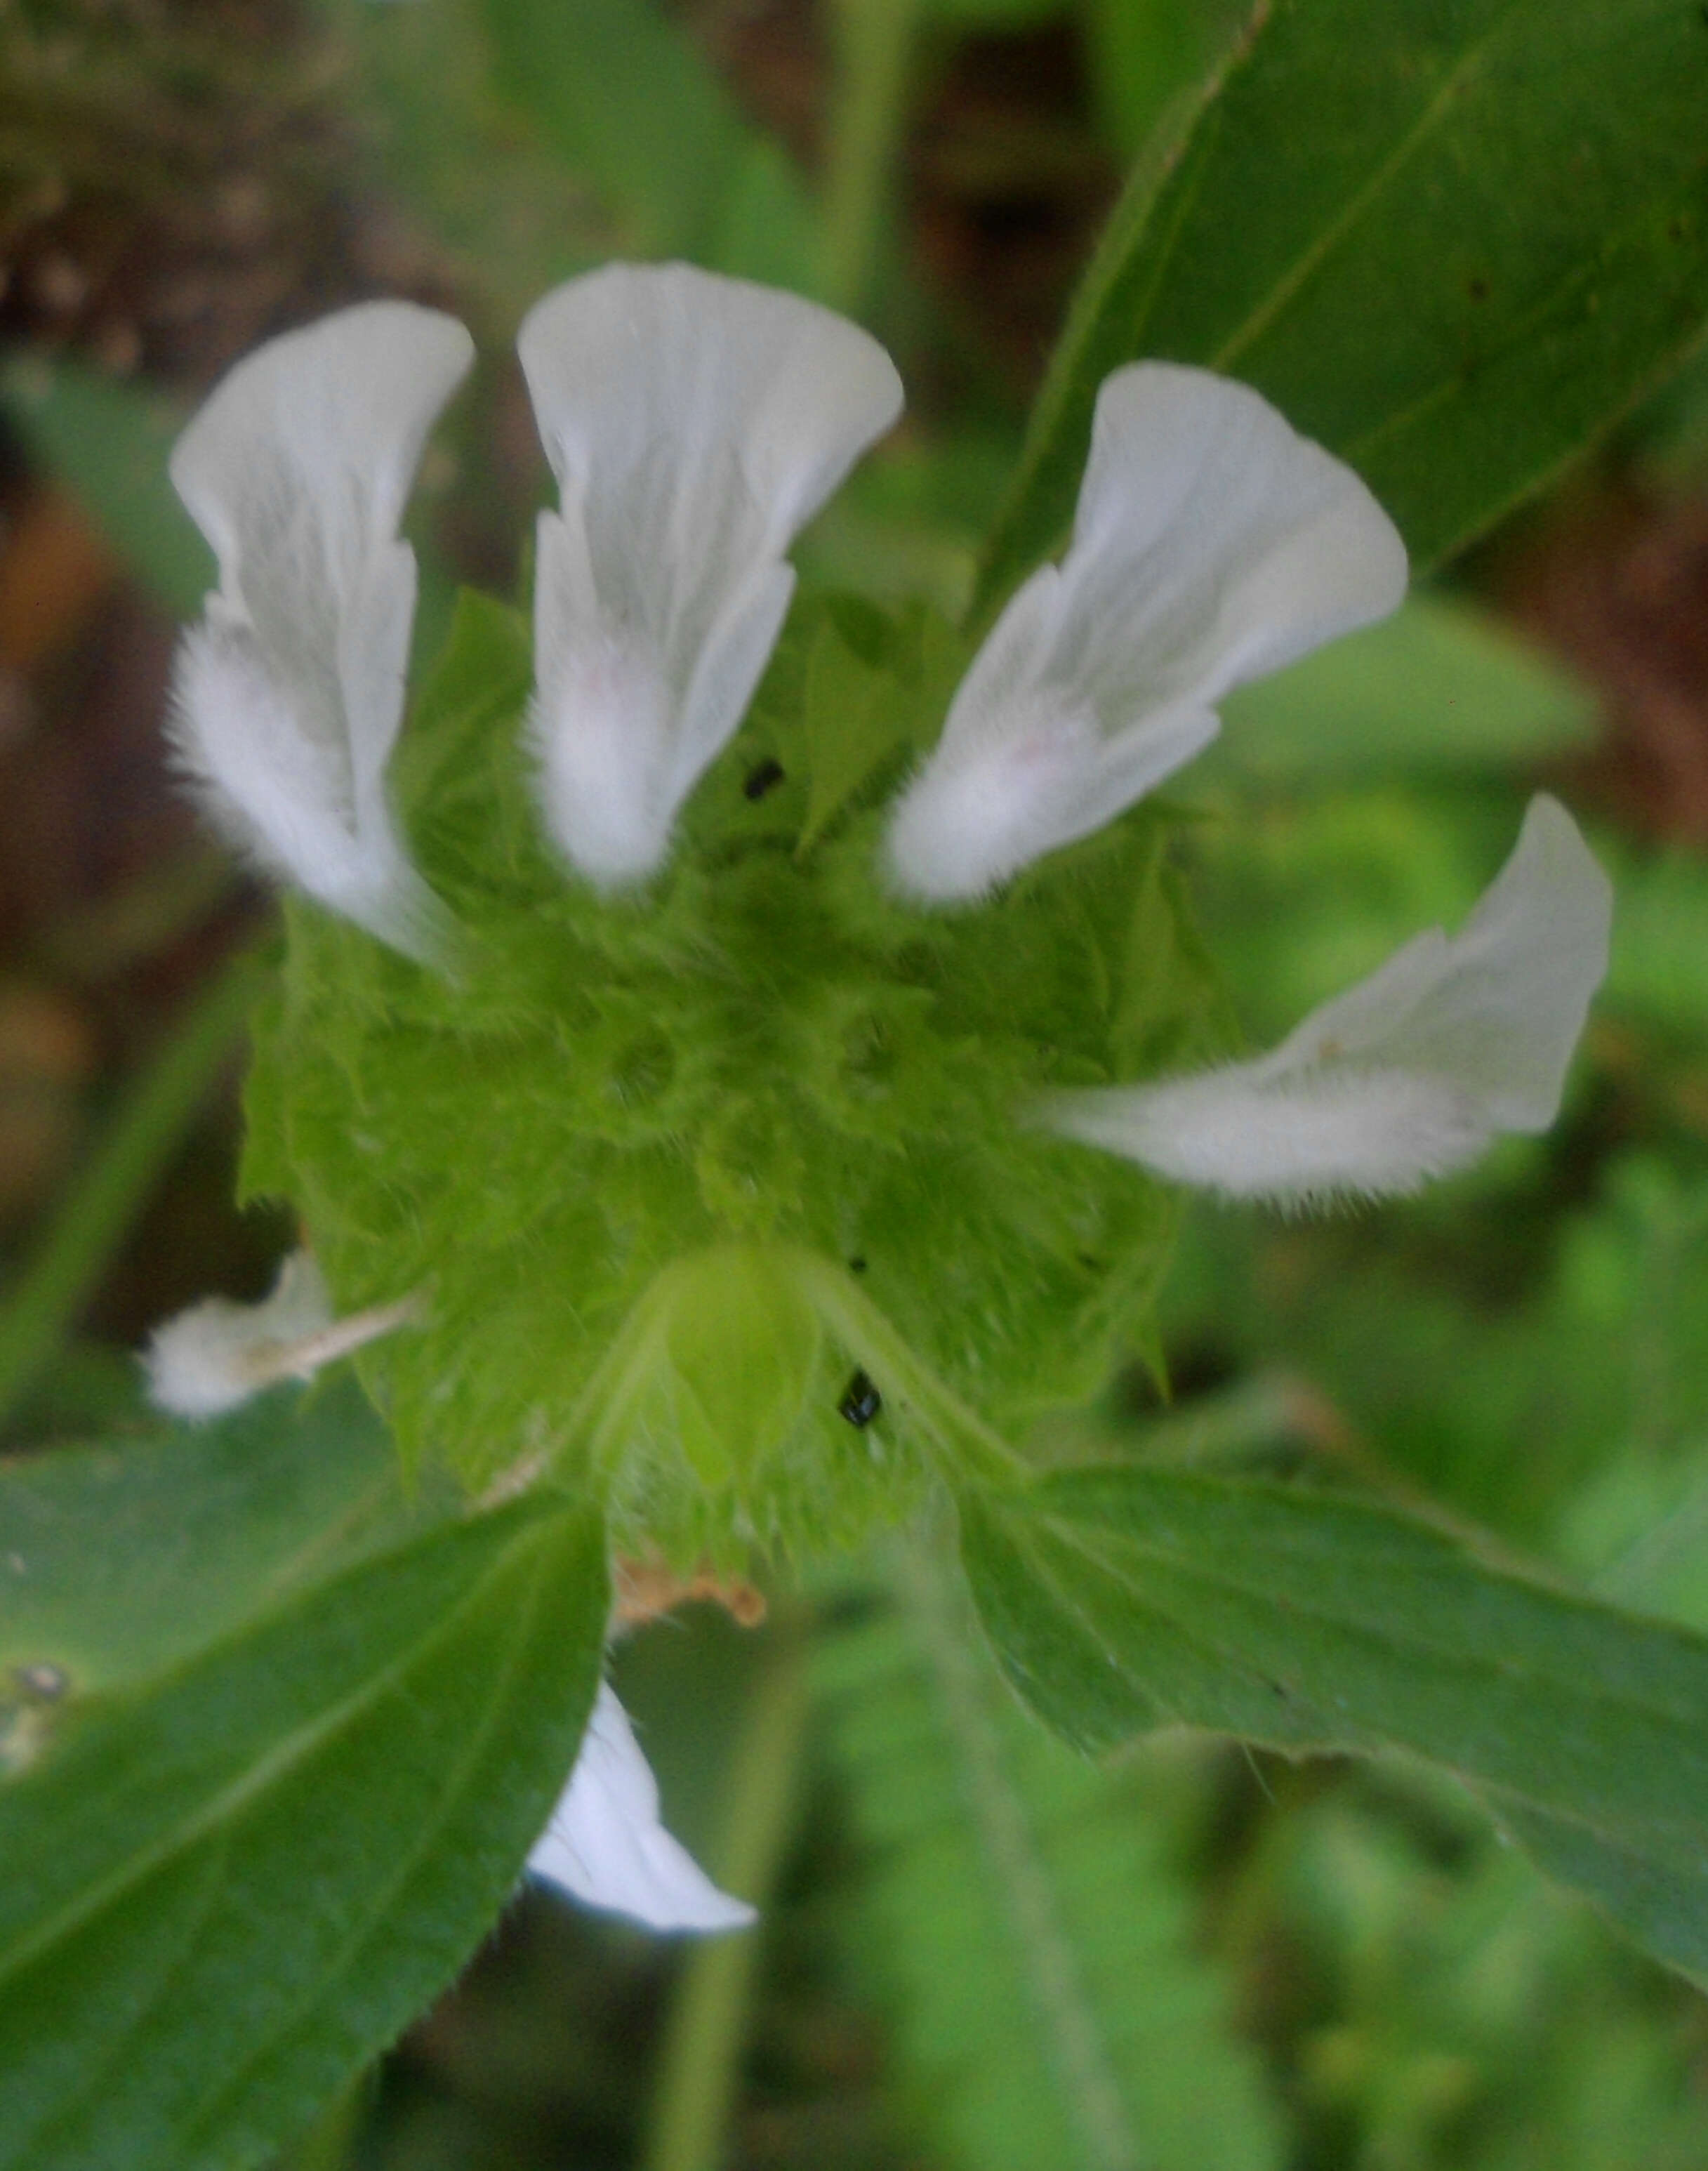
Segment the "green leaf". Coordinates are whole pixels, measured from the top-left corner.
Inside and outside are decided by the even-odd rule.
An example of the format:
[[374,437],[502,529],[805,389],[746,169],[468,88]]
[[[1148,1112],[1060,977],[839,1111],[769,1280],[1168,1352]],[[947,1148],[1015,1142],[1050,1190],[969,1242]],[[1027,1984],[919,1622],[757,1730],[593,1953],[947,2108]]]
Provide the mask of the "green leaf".
[[1240,0],[1082,0],[1094,88],[1106,131],[1117,147],[1132,155],[1146,145],[1172,96],[1211,72],[1217,51],[1224,46],[1247,10]]
[[1234,690],[1222,705],[1225,732],[1207,761],[1280,780],[1312,778],[1497,771],[1583,749],[1593,738],[1594,697],[1558,665],[1506,630],[1491,614],[1449,599],[1413,598],[1394,617],[1318,651],[1273,677]]
[[800,726],[810,765],[806,808],[798,845],[807,850],[872,774],[906,741],[908,720],[902,693],[891,673],[866,661],[850,645],[828,610],[820,622],[808,654]]
[[1615,846],[1620,855],[1614,870],[1619,904],[1606,998],[1617,1008],[1641,1014],[1676,1034],[1695,1039],[1708,1035],[1708,981],[1701,968],[1708,941],[1708,872],[1696,850],[1675,845],[1654,856]]
[[1017,32],[1035,29],[1067,13],[1070,0],[925,0],[923,11],[930,18],[943,24],[990,33]]
[[[594,1516],[537,1498],[494,1514],[426,1523],[377,1481],[377,1444],[345,1409],[293,1428],[278,1396],[235,1426],[62,1455],[0,1476],[0,1561],[13,1593],[32,1593],[34,1611],[8,1617],[12,1723],[4,1738],[15,1770],[0,1792],[0,2166],[16,2171],[236,2171],[261,2162],[443,1987],[503,1904],[568,1769],[597,1676],[607,1600],[602,1532]],[[120,1640],[127,1604],[138,1622],[134,1657]],[[129,1584],[127,1599],[101,1589],[110,1573]]]
[[716,1488],[796,1424],[818,1369],[821,1340],[817,1318],[785,1264],[757,1246],[727,1246],[702,1260],[684,1262],[667,1316],[663,1339],[669,1367],[666,1395],[682,1450],[704,1487]]
[[433,4],[377,6],[370,0],[319,0],[336,29],[346,110],[360,116],[365,145],[381,167],[377,192],[408,204],[411,216],[479,272],[458,277],[459,305],[483,349],[509,343],[517,317],[549,286],[611,255],[610,221],[589,194],[586,174],[570,169],[538,132],[517,126],[514,110],[495,94],[484,0],[433,0]]
[[1154,1767],[1100,1770],[1072,1756],[1019,1713],[983,1657],[934,1564],[916,1555],[898,1563],[895,1605],[828,1622],[814,1666],[830,1750],[848,1798],[865,1871],[849,1938],[885,2001],[913,2097],[949,2161],[987,2171],[1091,2171],[1140,2163],[1151,2171],[1251,2171],[1281,2161],[1280,2135],[1251,2050],[1232,2036],[1229,1986],[1199,1951],[1190,1883],[1159,1799]]
[[1025,1697],[1068,1739],[1095,1750],[1175,1721],[1211,1727],[1282,1750],[1411,1750],[1464,1777],[1555,1873],[1582,1884],[1624,1927],[1674,1965],[1708,1976],[1708,1639],[1623,1613],[1491,1565],[1435,1529],[1363,1503],[1266,1484],[1129,1467],[1063,1471],[1021,1498],[978,1497],[965,1504],[965,1557],[981,1611],[1004,1667]]
[[1254,383],[1296,425],[1357,467],[1399,523],[1419,569],[1455,550],[1555,471],[1691,348],[1707,315],[1708,25],[1695,0],[1274,0],[1193,126],[1168,131],[1134,176],[1086,277],[1038,405],[1020,471],[990,547],[978,597],[986,608],[1063,535],[1071,516],[1099,383],[1116,366],[1144,356],[1200,363]]
[[[403,1541],[446,1511],[440,1487],[428,1486],[412,1503],[398,1485],[396,1452],[371,1405],[347,1377],[306,1399],[289,1388],[259,1398],[216,1425],[22,1456],[0,1463],[0,1679],[45,1659],[68,1670],[77,1691],[110,1690],[156,1675],[292,1593]],[[92,1534],[99,1532],[100,1573],[91,1572]]]
[[216,577],[212,557],[173,490],[166,472],[169,450],[185,418],[174,406],[138,386],[111,380],[63,362],[48,365],[15,362],[0,380],[0,399],[34,458],[63,480],[84,505],[130,567],[174,614],[192,615]]
[[586,175],[629,231],[628,248],[638,255],[684,255],[718,269],[806,289],[814,282],[817,249],[811,212],[800,183],[774,147],[747,126],[697,47],[652,0],[481,0],[501,90],[536,121],[545,139],[572,169]]
[[1708,1981],[1708,1910],[1704,1907],[1700,1863],[1668,1861],[1649,1848],[1605,1838],[1574,1819],[1497,1798],[1491,1802],[1501,1826],[1555,1880],[1593,1896],[1610,1918],[1644,1949],[1700,1985]]

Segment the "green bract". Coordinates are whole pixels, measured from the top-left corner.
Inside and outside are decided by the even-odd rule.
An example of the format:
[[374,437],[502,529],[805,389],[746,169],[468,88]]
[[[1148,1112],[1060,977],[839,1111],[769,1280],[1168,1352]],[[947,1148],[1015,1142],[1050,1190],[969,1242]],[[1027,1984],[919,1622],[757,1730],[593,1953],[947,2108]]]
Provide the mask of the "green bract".
[[410,1456],[444,1459],[474,1488],[538,1471],[609,1493],[618,1544],[683,1559],[845,1541],[912,1505],[931,1466],[966,1471],[1049,1409],[1091,1393],[1120,1357],[1149,1348],[1151,1304],[1175,1210],[1143,1171],[1031,1128],[1024,1112],[1041,1090],[1101,1083],[1204,1052],[1211,992],[1168,875],[1163,817],[1143,808],[970,910],[916,912],[886,894],[875,860],[882,811],[918,744],[934,736],[959,657],[939,623],[833,598],[800,605],[746,723],[689,801],[667,866],[641,892],[604,898],[558,861],[542,834],[519,726],[531,672],[525,623],[492,602],[466,596],[396,764],[399,795],[419,866],[465,930],[448,972],[419,966],[308,902],[292,900],[282,978],[258,1018],[244,1188],[292,1199],[342,1310],[426,1292],[425,1319],[362,1356],[363,1375]]

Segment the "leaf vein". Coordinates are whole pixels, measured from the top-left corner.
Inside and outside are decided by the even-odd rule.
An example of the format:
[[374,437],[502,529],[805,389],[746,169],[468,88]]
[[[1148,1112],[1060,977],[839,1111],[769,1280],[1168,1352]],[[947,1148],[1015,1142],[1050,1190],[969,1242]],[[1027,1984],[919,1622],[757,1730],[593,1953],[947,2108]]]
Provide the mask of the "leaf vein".
[[1377,197],[1401,172],[1436,131],[1464,83],[1483,63],[1523,5],[1524,0],[1507,0],[1480,38],[1474,40],[1443,76],[1410,130],[1381,158],[1363,185],[1347,197],[1339,214],[1326,223],[1287,269],[1278,276],[1263,298],[1210,358],[1208,367],[1230,373],[1233,361],[1258,339],[1313,274],[1355,227]]

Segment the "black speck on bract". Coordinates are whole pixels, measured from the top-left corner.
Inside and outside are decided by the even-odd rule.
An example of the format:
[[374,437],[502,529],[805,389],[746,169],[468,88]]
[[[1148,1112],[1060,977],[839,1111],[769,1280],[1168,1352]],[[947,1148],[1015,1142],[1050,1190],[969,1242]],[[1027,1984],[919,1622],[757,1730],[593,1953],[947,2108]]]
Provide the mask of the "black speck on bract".
[[878,1416],[882,1407],[882,1398],[878,1390],[864,1370],[856,1370],[838,1405],[839,1416],[857,1429],[865,1429]]

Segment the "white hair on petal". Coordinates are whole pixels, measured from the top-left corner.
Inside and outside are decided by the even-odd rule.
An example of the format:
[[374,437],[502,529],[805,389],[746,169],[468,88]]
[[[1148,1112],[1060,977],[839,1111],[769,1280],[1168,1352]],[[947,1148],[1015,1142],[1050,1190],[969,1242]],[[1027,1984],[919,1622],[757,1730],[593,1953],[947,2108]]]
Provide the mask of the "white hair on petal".
[[1261,1198],[1295,1209],[1355,1198],[1406,1194],[1468,1164],[1485,1148],[1489,1134],[1478,1103],[1450,1082],[1384,1069],[1256,1083],[1245,1066],[1232,1065],[1154,1087],[1063,1096],[1047,1104],[1048,1125],[1064,1135],[1136,1159],[1173,1182],[1214,1191],[1234,1200]]

